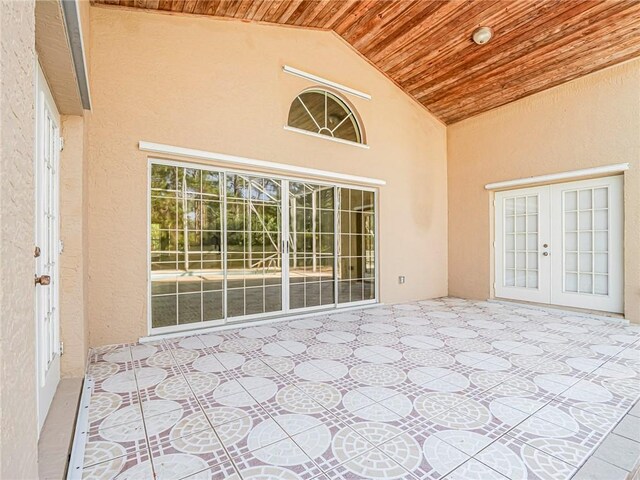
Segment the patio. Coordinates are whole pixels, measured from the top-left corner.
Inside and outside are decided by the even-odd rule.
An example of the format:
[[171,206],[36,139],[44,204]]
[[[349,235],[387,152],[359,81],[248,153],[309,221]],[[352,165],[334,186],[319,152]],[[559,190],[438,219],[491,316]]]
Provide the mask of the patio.
[[0,4],[0,480],[143,479],[505,479],[640,480],[640,52],[640,0],[20,0]]
[[[474,479],[571,478],[640,396],[640,328],[619,320],[513,304],[446,298],[378,307],[277,322],[139,344],[105,346],[91,350],[88,374],[96,383],[90,402],[89,433],[84,455],[83,478],[233,479],[422,478]],[[611,478],[620,469],[610,466]]]

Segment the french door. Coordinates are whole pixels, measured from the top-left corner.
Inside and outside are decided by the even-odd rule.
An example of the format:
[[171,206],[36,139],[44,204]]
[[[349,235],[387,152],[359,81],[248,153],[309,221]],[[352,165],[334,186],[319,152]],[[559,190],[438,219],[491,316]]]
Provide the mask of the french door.
[[263,318],[273,315],[376,302],[376,275],[375,192],[368,189],[210,168],[200,165],[158,160],[151,160],[150,166],[150,330],[153,334]]
[[34,173],[36,187],[35,210],[36,217],[35,234],[35,299],[37,350],[37,370],[38,420],[39,432],[43,425],[60,379],[60,338],[59,315],[59,255],[60,251],[59,230],[59,185],[60,117],[43,73],[38,64],[37,70],[36,113],[36,145]]
[[495,293],[497,297],[568,306],[619,313],[623,311],[623,188],[622,175],[590,180],[501,192],[495,195]]

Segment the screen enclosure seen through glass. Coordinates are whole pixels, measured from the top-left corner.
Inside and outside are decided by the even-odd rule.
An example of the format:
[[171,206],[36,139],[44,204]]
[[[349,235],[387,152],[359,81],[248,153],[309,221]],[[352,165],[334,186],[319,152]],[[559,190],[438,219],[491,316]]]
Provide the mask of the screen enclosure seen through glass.
[[150,164],[149,230],[150,262],[150,327],[155,332],[176,331],[235,321],[257,319],[276,314],[330,308],[376,300],[376,229],[375,192],[369,189],[245,173],[176,162],[153,160]]

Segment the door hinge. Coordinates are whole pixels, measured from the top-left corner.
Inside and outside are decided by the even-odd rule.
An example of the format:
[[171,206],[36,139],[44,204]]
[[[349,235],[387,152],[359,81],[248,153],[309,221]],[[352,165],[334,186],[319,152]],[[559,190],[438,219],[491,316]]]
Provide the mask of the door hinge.
[[61,340],[60,342],[59,347],[59,353],[61,357],[64,353],[64,344]]
[[59,254],[62,254],[64,251],[64,242],[61,240],[59,240]]
[[59,151],[63,151],[64,147],[64,138],[62,137],[58,137],[58,145]]

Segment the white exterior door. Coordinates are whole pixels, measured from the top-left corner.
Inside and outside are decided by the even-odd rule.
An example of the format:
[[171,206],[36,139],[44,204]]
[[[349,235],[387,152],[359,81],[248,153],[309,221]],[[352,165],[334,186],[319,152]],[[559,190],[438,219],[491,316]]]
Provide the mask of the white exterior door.
[[550,207],[548,187],[537,187],[497,193],[495,200],[495,218],[496,226],[495,247],[496,296],[506,298],[543,303],[550,303],[549,277],[551,265],[549,257],[548,246],[550,240],[549,223]]
[[495,297],[621,313],[623,309],[623,181],[621,176],[589,180],[500,192],[495,197]]
[[552,303],[561,305],[619,313],[623,313],[623,176],[617,176],[556,185],[552,186],[552,230],[553,234],[552,275]]
[[38,423],[41,430],[60,379],[59,291],[59,255],[60,251],[59,230],[59,163],[60,141],[60,118],[45,78],[38,64],[38,71],[36,95],[36,150],[34,171],[36,187],[35,264],[35,301],[37,341],[37,361]]

